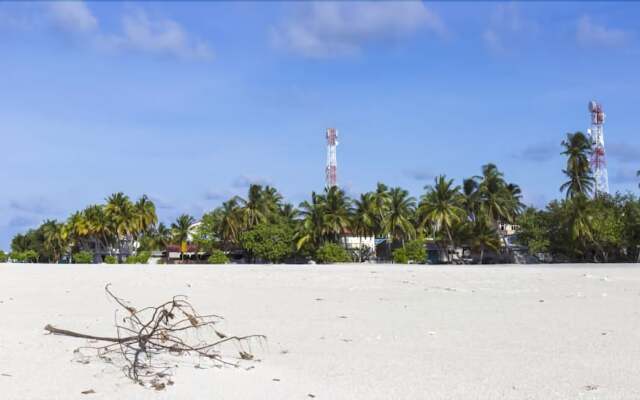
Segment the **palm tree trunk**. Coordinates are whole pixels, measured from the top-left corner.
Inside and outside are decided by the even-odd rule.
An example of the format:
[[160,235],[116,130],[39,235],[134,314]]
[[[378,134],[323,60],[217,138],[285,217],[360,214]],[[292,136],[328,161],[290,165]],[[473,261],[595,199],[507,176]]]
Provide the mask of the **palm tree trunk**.
[[[449,228],[447,226],[446,233],[447,231],[447,236],[449,240],[449,243],[453,249],[454,247],[454,242]],[[452,261],[451,255],[447,247],[447,254],[448,262],[451,263]]]

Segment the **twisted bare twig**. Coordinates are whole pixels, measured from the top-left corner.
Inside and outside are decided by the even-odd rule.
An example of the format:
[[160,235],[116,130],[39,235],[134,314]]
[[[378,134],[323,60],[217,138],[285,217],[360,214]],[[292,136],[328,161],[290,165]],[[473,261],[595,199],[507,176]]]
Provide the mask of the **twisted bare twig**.
[[170,378],[174,362],[169,362],[161,356],[196,356],[220,364],[237,366],[237,362],[224,361],[220,349],[221,345],[232,342],[239,346],[238,352],[240,359],[251,360],[254,356],[242,346],[250,347],[250,342],[254,339],[259,341],[266,340],[265,335],[228,336],[213,328],[223,317],[214,314],[199,315],[185,296],[179,295],[158,306],[144,308],[137,310],[126,301],[114,295],[108,283],[105,287],[106,294],[118,304],[125,312],[122,323],[115,323],[117,337],[109,337],[97,336],[60,329],[48,324],[44,328],[48,333],[111,343],[101,346],[88,346],[79,348],[75,351],[92,350],[97,352],[98,358],[111,363],[114,355],[119,355],[124,362],[124,370],[127,377],[139,384],[160,390],[173,383]]

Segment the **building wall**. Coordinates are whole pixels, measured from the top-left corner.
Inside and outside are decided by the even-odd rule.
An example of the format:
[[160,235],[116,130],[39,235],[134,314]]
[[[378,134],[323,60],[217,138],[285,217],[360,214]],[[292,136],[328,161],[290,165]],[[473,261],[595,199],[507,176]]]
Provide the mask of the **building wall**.
[[347,236],[343,236],[343,242],[347,249],[356,249],[366,247],[370,249],[375,252],[375,237],[362,237],[349,235]]

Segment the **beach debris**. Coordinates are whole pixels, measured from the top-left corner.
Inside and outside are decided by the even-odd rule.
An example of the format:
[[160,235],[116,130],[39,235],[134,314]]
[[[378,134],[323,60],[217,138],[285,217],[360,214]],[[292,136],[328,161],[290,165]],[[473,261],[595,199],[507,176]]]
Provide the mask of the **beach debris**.
[[343,319],[347,319],[348,317],[349,316],[341,315],[337,318]]
[[314,398],[317,397],[313,394],[310,393],[306,396],[310,398]]
[[81,391],[81,394],[85,395],[90,394],[95,394],[96,392],[92,389],[87,389],[89,390]]
[[584,390],[589,391],[593,391],[598,390],[599,386],[597,385],[586,385],[585,387],[584,385]]
[[272,381],[279,382],[280,382],[280,379],[278,378],[273,378]]
[[321,298],[316,298],[315,301],[322,301],[325,299]]
[[221,316],[210,314],[203,315],[198,313],[191,304],[186,296],[178,295],[157,306],[138,308],[132,306],[125,300],[114,295],[108,283],[104,288],[108,297],[116,302],[120,308],[116,310],[116,337],[96,336],[58,328],[48,324],[44,328],[48,333],[83,339],[100,344],[84,346],[73,351],[79,363],[89,363],[89,354],[93,354],[103,361],[109,363],[120,363],[127,377],[140,386],[161,390],[173,384],[171,378],[171,371],[178,366],[177,360],[182,357],[197,357],[199,362],[195,368],[218,367],[225,365],[239,367],[238,361],[232,360],[222,354],[222,346],[234,345],[241,360],[254,360],[250,345],[255,341],[262,343],[267,337],[263,335],[227,336],[214,329],[215,325],[222,320]]
[[12,377],[12,375],[6,373],[2,373],[1,375],[0,373],[0,376],[7,377]]
[[544,301],[545,300],[541,299],[537,302],[542,303],[544,303]]

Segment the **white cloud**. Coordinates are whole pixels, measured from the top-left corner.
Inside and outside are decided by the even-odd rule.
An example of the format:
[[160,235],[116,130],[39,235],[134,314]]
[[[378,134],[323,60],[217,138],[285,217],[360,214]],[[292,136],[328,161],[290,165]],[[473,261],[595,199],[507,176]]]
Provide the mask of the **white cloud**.
[[186,59],[206,60],[213,58],[213,52],[206,42],[195,37],[186,30],[177,21],[167,18],[153,18],[149,16],[141,9],[130,10],[121,16],[121,29],[109,30],[101,26],[99,18],[92,13],[86,2],[82,1],[53,1],[36,7],[39,12],[31,12],[28,19],[18,12],[9,13],[0,11],[0,27],[7,26],[14,29],[37,26],[46,29],[55,28],[62,31],[72,33],[84,39],[82,43],[92,45],[100,50],[115,51],[133,51],[150,54],[171,56]]
[[108,35],[102,39],[102,43],[113,48],[139,51],[153,54],[174,56],[186,59],[211,59],[214,55],[208,44],[189,35],[178,22],[168,19],[151,20],[141,9],[133,13],[124,15],[122,19],[122,34]]
[[585,46],[617,47],[623,45],[628,41],[630,34],[624,30],[606,27],[605,26],[594,23],[590,17],[584,14],[578,21],[576,36],[578,43]]
[[91,12],[85,2],[79,1],[55,1],[48,4],[51,18],[57,27],[66,31],[80,33],[94,31],[98,26],[98,20]]
[[421,29],[429,30],[440,36],[446,35],[446,28],[441,19],[420,1],[401,1],[397,2],[316,2],[306,5],[301,15],[273,29],[272,38],[275,45],[308,57],[320,58],[354,54],[366,43],[377,39],[396,39],[410,35]]
[[535,34],[538,29],[538,25],[533,21],[523,17],[516,3],[508,3],[506,4],[500,4],[496,6],[491,15],[489,25],[482,34],[482,38],[485,45],[490,51],[497,53],[503,53],[509,51],[510,48],[514,47],[514,42],[520,40],[528,35]]

